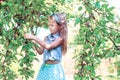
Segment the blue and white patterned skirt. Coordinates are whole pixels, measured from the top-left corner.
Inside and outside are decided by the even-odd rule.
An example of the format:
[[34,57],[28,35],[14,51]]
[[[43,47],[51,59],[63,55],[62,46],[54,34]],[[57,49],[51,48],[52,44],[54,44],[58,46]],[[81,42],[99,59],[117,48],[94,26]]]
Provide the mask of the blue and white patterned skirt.
[[43,64],[40,69],[36,80],[65,80],[65,77],[62,65],[59,63],[57,64]]

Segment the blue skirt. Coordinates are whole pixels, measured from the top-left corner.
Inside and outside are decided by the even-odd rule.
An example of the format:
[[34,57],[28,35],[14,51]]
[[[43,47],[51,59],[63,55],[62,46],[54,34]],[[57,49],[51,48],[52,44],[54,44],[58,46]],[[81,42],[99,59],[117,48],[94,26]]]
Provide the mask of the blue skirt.
[[43,64],[40,69],[36,80],[65,80],[65,77],[62,65],[59,63],[57,64]]

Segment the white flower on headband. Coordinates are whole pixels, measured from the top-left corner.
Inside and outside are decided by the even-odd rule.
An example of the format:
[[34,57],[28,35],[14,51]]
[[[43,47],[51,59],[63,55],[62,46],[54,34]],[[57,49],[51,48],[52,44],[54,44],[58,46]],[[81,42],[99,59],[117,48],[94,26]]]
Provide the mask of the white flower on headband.
[[58,16],[59,16],[61,20],[61,24],[63,25],[66,24],[66,14],[64,13],[59,13]]
[[66,25],[66,14],[62,12],[63,13],[54,13],[50,16],[53,16],[58,24],[62,25]]

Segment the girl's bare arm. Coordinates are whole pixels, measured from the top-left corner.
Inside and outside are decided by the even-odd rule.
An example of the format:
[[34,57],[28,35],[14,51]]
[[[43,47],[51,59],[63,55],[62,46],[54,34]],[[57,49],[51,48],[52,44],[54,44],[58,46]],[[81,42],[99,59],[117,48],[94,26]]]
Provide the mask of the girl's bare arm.
[[37,52],[40,56],[43,52],[44,50],[44,48],[42,47],[34,47],[34,48]]
[[51,49],[56,47],[62,43],[63,39],[60,37],[56,39],[56,40],[49,44],[48,44],[45,42],[41,40],[36,37],[34,40],[40,45],[48,50],[52,50]]
[[[41,55],[43,54],[44,48],[43,47],[35,46],[34,48],[35,52],[36,50],[38,54]],[[32,42],[36,44],[36,43],[33,39]],[[46,37],[44,40],[45,42]]]
[[23,36],[27,39],[30,39],[35,41],[36,42],[42,47],[48,50],[52,50],[51,49],[56,47],[60,45],[61,43],[62,45],[63,39],[60,37],[59,37],[54,41],[52,43],[48,44],[44,41],[41,40],[35,36],[30,34],[26,34]]

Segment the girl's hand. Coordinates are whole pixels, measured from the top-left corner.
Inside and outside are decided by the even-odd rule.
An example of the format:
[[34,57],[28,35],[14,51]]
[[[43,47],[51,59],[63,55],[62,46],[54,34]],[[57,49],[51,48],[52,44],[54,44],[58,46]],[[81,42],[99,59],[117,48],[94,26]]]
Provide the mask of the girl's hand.
[[34,40],[35,38],[35,36],[31,34],[26,33],[25,35],[24,33],[24,38],[27,39]]

